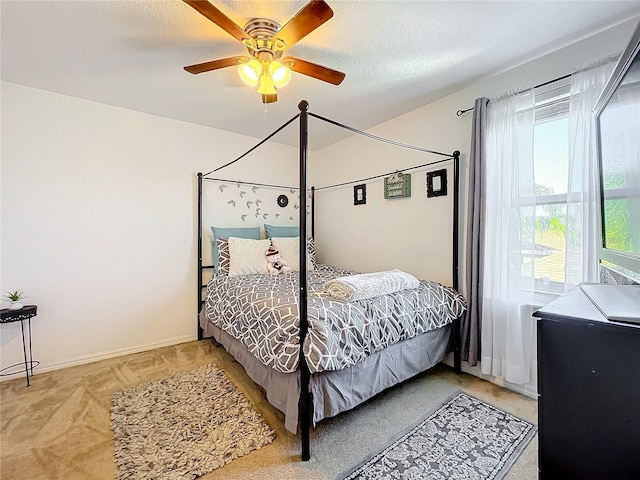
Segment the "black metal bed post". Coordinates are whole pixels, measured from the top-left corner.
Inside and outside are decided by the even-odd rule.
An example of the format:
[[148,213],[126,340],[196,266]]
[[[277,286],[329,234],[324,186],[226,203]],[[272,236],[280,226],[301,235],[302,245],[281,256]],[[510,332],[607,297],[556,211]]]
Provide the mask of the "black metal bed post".
[[311,235],[315,243],[315,186],[312,186],[311,189]]
[[307,158],[308,136],[308,110],[309,106],[307,101],[303,100],[298,105],[300,112],[300,139],[299,148],[300,154],[299,177],[300,206],[299,221],[299,311],[300,334],[299,343],[300,391],[298,407],[301,432],[301,455],[302,461],[308,461],[310,457],[310,428],[311,420],[310,391],[309,387],[310,371],[304,355],[304,343],[308,329],[307,306]]
[[202,340],[203,336],[203,332],[199,320],[202,298],[202,280],[203,276],[202,261],[202,180],[203,174],[199,171],[197,174],[198,205],[197,234],[198,241],[197,250],[198,259],[197,274],[197,321],[198,329],[197,336],[198,340]]
[[454,289],[458,290],[459,282],[459,213],[459,160],[460,152],[456,150],[453,153],[453,166],[454,180],[453,203],[453,252],[452,263],[453,267],[452,276],[452,285]]
[[[460,152],[456,150],[453,153],[454,187],[453,192],[453,236],[452,241],[453,245],[452,258],[452,285],[455,290],[458,290],[459,284],[459,162]],[[454,372],[461,373],[461,318],[459,317],[454,322]]]

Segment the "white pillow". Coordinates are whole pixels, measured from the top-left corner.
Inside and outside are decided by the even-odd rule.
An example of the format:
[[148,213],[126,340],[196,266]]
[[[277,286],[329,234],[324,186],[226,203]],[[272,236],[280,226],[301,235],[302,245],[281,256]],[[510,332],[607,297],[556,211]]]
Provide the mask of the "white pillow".
[[[271,240],[273,247],[279,251],[282,262],[283,260],[293,271],[299,271],[299,236],[297,237],[273,237]],[[314,266],[307,253],[307,271],[311,271],[314,270]]]
[[229,237],[228,241],[230,261],[229,268],[229,276],[233,276],[257,274],[268,274],[268,261],[266,257],[266,253],[270,246],[270,242],[268,239],[262,240],[257,240],[233,237]]

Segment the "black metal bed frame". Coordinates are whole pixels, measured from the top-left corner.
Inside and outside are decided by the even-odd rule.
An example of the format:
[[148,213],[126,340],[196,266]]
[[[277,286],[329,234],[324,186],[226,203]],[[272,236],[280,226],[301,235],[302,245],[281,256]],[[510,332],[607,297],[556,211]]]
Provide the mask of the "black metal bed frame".
[[[252,148],[234,160],[205,174],[198,172],[197,176],[198,218],[197,226],[198,232],[198,265],[197,282],[198,288],[197,311],[198,340],[203,339],[203,332],[199,322],[200,311],[204,302],[202,298],[202,289],[207,287],[203,282],[203,269],[214,269],[213,265],[203,265],[202,258],[202,182],[207,176],[236,162],[263,144],[299,117],[299,189],[300,193],[299,224],[299,300],[300,336],[299,342],[300,392],[298,407],[301,436],[301,456],[303,461],[310,460],[310,436],[312,396],[310,386],[310,372],[302,347],[308,332],[307,301],[307,191],[308,116],[311,116],[361,135],[398,146],[446,157],[440,160],[409,168],[404,170],[411,170],[452,160],[454,177],[453,200],[453,221],[452,286],[457,291],[459,283],[458,236],[459,210],[459,151],[447,154],[405,144],[373,135],[308,112],[309,104],[303,99],[298,106],[300,112]],[[336,187],[383,177],[394,172],[384,174],[353,181],[317,188],[311,185],[311,236],[315,234],[315,190]],[[453,335],[454,369],[458,374],[461,370],[460,317],[453,321]],[[270,187],[293,188],[277,185],[265,185]]]

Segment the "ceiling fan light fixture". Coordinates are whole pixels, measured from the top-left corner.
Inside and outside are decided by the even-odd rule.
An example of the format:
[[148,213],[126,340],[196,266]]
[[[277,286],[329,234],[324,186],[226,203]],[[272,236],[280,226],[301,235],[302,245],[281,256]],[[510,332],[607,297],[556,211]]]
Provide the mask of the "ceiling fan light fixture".
[[251,38],[243,38],[241,42],[244,46],[251,50],[256,50],[257,46],[255,40]]
[[291,79],[291,71],[338,86],[345,77],[344,73],[306,61],[290,57],[281,58],[284,52],[333,17],[333,11],[324,0],[311,0],[284,25],[268,18],[252,18],[242,28],[210,2],[213,0],[182,0],[191,7],[244,45],[248,51],[248,56],[236,56],[185,66],[184,70],[191,74],[199,74],[233,66],[238,67],[238,73],[244,83],[257,89],[265,105],[278,101],[277,89],[286,86]]
[[280,88],[286,86],[289,82],[291,78],[291,70],[284,64],[276,60],[270,63],[269,68],[269,72],[273,80],[274,86]]
[[272,40],[272,49],[275,51],[283,51],[287,48],[287,44],[282,39],[278,38],[274,39],[276,40]]
[[255,58],[248,62],[240,64],[238,68],[238,72],[243,82],[250,86],[254,86],[258,85],[262,71],[261,63]]
[[272,77],[267,73],[269,72],[264,72],[260,77],[259,83],[259,87],[257,93],[264,95],[273,95],[277,93]]

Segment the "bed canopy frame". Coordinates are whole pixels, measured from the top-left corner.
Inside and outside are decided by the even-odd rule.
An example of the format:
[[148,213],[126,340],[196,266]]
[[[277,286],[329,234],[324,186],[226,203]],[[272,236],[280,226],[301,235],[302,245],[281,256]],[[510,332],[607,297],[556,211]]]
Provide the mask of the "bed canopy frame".
[[[305,358],[303,346],[308,330],[307,298],[307,240],[308,236],[307,191],[311,191],[311,237],[315,234],[315,191],[364,182],[390,175],[396,171],[351,181],[316,188],[312,186],[308,189],[307,174],[308,152],[308,120],[309,116],[369,138],[386,143],[443,157],[438,160],[407,168],[402,171],[413,170],[449,161],[453,161],[453,218],[452,287],[457,291],[459,282],[458,239],[459,205],[459,151],[448,154],[398,142],[368,133],[309,112],[309,103],[303,99],[298,105],[300,112],[254,146],[235,159],[207,173],[197,172],[198,219],[197,223],[198,235],[198,267],[197,271],[198,299],[198,319],[203,304],[202,291],[207,285],[203,283],[203,270],[214,269],[214,265],[203,265],[202,256],[202,192],[203,180],[226,181],[234,183],[277,188],[297,189],[300,193],[299,224],[299,267],[299,319],[300,323],[299,342],[300,395],[298,405],[301,440],[301,456],[303,461],[310,460],[310,429],[312,421],[311,410],[310,370]],[[299,118],[299,186],[295,187],[247,182],[216,178],[208,176],[235,163],[262,145],[290,124]],[[453,322],[453,335],[454,369],[458,374],[461,370],[460,317]],[[198,320],[198,340],[203,339],[203,332]]]

